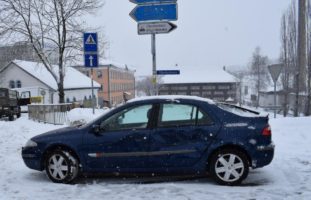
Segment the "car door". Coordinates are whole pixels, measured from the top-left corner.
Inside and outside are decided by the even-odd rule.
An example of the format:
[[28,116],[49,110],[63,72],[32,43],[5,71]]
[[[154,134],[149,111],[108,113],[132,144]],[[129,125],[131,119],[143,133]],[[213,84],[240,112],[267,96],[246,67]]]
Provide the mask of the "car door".
[[91,170],[100,171],[125,171],[131,169],[137,169],[146,167],[148,164],[149,138],[150,130],[151,132],[149,119],[152,114],[153,104],[146,104],[144,105],[133,106],[124,109],[116,113],[99,123],[99,132],[88,134],[86,141],[87,148],[87,165]]
[[190,104],[174,103],[164,103],[159,106],[159,114],[157,126],[153,133],[150,135],[151,152],[154,156],[150,157],[151,166],[164,168],[175,167],[186,167],[191,166],[198,162],[209,145],[212,139],[211,136],[218,131],[220,126],[215,123],[209,115],[201,110],[198,106]]

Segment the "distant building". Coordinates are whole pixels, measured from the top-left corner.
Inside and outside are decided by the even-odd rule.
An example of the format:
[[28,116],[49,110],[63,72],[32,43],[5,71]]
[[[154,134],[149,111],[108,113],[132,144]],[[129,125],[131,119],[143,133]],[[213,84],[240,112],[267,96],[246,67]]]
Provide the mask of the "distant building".
[[[134,75],[135,71],[131,70],[125,65],[112,62],[108,61],[102,61],[99,67],[93,69],[93,79],[102,86],[98,92],[99,104],[101,106],[113,106],[135,97],[135,77]],[[91,75],[91,70],[82,66],[75,66],[79,71],[90,77]]]
[[239,84],[235,78],[231,75],[222,69],[218,70],[210,70],[206,69],[202,70],[198,70],[189,68],[188,70],[180,70],[180,75],[166,75],[162,78],[164,83],[160,85],[159,94],[162,95],[187,95],[198,96],[212,99],[217,101],[235,103],[237,102],[237,89]]
[[[44,99],[44,103],[58,103],[59,99],[58,93],[58,89],[56,81],[43,65],[42,63],[32,62],[28,61],[14,60],[6,66],[0,70],[0,75],[2,78],[1,87],[12,88],[17,88],[16,90],[20,91],[27,90],[32,91],[32,95]],[[85,101],[90,101],[92,98],[91,79],[72,67],[66,67],[64,82],[65,101],[69,103],[70,102],[78,102],[82,104]],[[97,99],[97,92],[100,88],[100,84],[94,81],[95,95],[95,99]],[[58,71],[58,67],[56,64],[54,69]]]
[[[0,69],[4,67],[9,63],[14,60],[20,60],[36,62],[40,62],[40,60],[32,46],[29,42],[18,42],[12,45],[0,46]],[[58,60],[58,57],[56,51],[51,48],[46,48],[46,51],[48,51],[49,59],[52,64],[57,64]]]

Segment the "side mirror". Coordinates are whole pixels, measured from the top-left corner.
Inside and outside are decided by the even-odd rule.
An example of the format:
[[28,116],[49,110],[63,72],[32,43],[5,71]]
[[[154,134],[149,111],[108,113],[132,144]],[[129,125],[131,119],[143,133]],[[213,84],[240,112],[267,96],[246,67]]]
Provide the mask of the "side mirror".
[[94,125],[93,124],[92,129],[95,134],[99,134],[100,132],[100,126],[98,125]]

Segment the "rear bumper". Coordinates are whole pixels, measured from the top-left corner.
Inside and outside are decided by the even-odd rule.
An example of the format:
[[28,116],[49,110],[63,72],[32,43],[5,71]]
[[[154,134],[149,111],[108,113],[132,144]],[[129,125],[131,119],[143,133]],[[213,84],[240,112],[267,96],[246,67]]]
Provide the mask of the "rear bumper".
[[252,157],[252,164],[251,162],[252,168],[258,168],[263,167],[270,164],[273,159],[274,155],[275,145],[272,141],[270,144],[266,145],[261,145],[257,146],[257,147],[256,151]]

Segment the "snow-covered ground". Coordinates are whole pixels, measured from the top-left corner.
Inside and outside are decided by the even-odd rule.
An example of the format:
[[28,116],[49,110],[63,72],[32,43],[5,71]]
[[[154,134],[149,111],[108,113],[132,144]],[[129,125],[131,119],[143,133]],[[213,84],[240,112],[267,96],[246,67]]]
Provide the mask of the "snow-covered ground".
[[[163,200],[168,199],[202,199],[206,200],[211,199],[271,199],[275,200],[280,199],[311,199],[311,118],[285,118],[271,119],[270,124],[272,125],[273,139],[276,144],[276,153],[271,165],[261,169],[251,170],[248,177],[242,186],[234,187],[220,186],[215,184],[209,177],[196,179],[175,179],[168,181],[167,178],[128,178],[128,179],[113,177],[92,178],[82,179],[79,183],[72,185],[55,184],[48,180],[44,172],[39,172],[28,169],[24,164],[21,155],[21,149],[27,140],[33,136],[50,130],[64,127],[34,122],[27,119],[27,115],[25,114],[20,118],[13,122],[5,121],[0,121],[0,199],[29,199],[33,200],[50,199],[107,199],[111,200],[116,199],[159,199]],[[72,118],[83,114],[83,111],[76,110],[77,114],[73,114]]]

